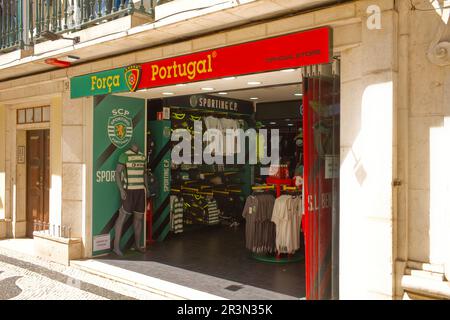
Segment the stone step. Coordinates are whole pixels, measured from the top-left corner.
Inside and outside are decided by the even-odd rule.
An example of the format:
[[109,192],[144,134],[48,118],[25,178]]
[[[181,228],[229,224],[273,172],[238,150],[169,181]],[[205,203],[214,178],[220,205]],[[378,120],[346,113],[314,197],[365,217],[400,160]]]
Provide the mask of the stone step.
[[426,279],[440,281],[444,281],[445,279],[445,277],[443,273],[439,273],[422,270],[418,270],[414,269],[406,268],[405,273],[406,275],[410,275],[416,277],[418,277]]
[[407,268],[419,270],[422,270],[435,273],[440,273],[444,274],[445,272],[444,265],[440,264],[432,264],[409,260],[408,262],[407,260]]
[[424,299],[450,299],[450,286],[449,282],[445,281],[431,281],[428,279],[410,275],[404,275],[402,278],[401,285],[407,295],[403,298],[415,299],[413,298]]

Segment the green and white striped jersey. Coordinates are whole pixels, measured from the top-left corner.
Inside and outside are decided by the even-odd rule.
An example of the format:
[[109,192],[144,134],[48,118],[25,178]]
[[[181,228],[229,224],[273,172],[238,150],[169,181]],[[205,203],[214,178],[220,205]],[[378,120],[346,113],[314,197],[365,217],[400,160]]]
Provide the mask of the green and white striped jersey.
[[124,185],[125,190],[134,190],[145,189],[144,174],[145,174],[146,158],[144,154],[140,152],[136,153],[131,150],[129,150],[119,156],[119,163],[124,165],[126,169],[123,173]]

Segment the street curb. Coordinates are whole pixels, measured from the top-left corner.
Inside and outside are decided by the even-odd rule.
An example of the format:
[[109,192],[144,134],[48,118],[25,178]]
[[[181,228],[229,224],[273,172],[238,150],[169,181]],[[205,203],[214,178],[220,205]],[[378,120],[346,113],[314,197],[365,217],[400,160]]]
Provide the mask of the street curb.
[[121,268],[113,266],[98,261],[92,260],[71,260],[71,266],[86,272],[135,287],[145,291],[160,295],[173,300],[225,300],[224,298],[211,294],[173,283],[163,280],[138,273]]

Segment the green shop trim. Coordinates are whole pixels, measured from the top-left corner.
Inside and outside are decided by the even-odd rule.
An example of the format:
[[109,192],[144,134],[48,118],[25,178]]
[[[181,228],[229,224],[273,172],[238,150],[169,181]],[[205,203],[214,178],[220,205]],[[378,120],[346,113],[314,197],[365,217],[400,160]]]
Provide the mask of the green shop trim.
[[118,68],[71,78],[70,82],[71,90],[71,99],[82,97],[101,95],[122,92],[134,91],[136,84],[139,80],[140,72],[140,66],[130,66],[128,67]]

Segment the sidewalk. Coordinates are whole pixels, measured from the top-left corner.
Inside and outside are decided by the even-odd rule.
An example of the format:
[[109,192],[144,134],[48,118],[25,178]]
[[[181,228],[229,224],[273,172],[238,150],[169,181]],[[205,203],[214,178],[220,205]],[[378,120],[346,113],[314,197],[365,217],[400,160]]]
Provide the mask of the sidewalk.
[[224,298],[152,277],[136,272],[131,271],[92,259],[84,260],[72,260],[70,266],[66,266],[37,257],[34,252],[33,245],[33,239],[6,239],[0,241],[0,255],[12,258],[44,268],[70,275],[77,281],[85,281],[87,280],[103,287],[107,286],[110,291],[116,287],[130,296],[134,298],[143,299],[158,299],[189,300],[220,300]]
[[82,270],[102,277],[106,277],[122,283],[163,296],[169,299],[204,300],[224,300],[224,298],[211,294],[166,281],[140,273],[131,271],[123,268],[118,267],[93,259],[86,260],[71,261],[71,265]]
[[148,252],[145,256],[131,252],[120,258],[108,256],[79,261],[71,261],[71,265],[84,271],[125,283],[129,285],[162,295],[170,299],[207,300],[216,299],[245,300],[297,300],[298,298],[238,281],[232,279],[229,275],[218,272],[214,274],[196,271],[192,266],[181,267],[161,262],[151,256],[152,252]]
[[115,300],[166,300],[172,298],[165,295],[146,290],[106,277],[102,277],[75,267],[58,264],[35,256],[33,250],[33,239],[9,239],[0,241],[0,299],[65,300],[96,300],[100,299]]
[[237,300],[295,300],[299,298],[231,280],[225,275],[221,276],[202,273],[146,259],[139,255],[131,253],[120,259],[112,259],[108,257],[100,257],[95,259],[77,260],[72,260],[69,267],[45,260],[35,256],[32,249],[33,239],[9,239],[0,241],[0,255],[5,255],[33,263],[71,276],[82,281],[88,281],[100,286],[106,287],[110,290],[119,291],[123,294],[141,299],[203,300],[224,300],[228,299]]

